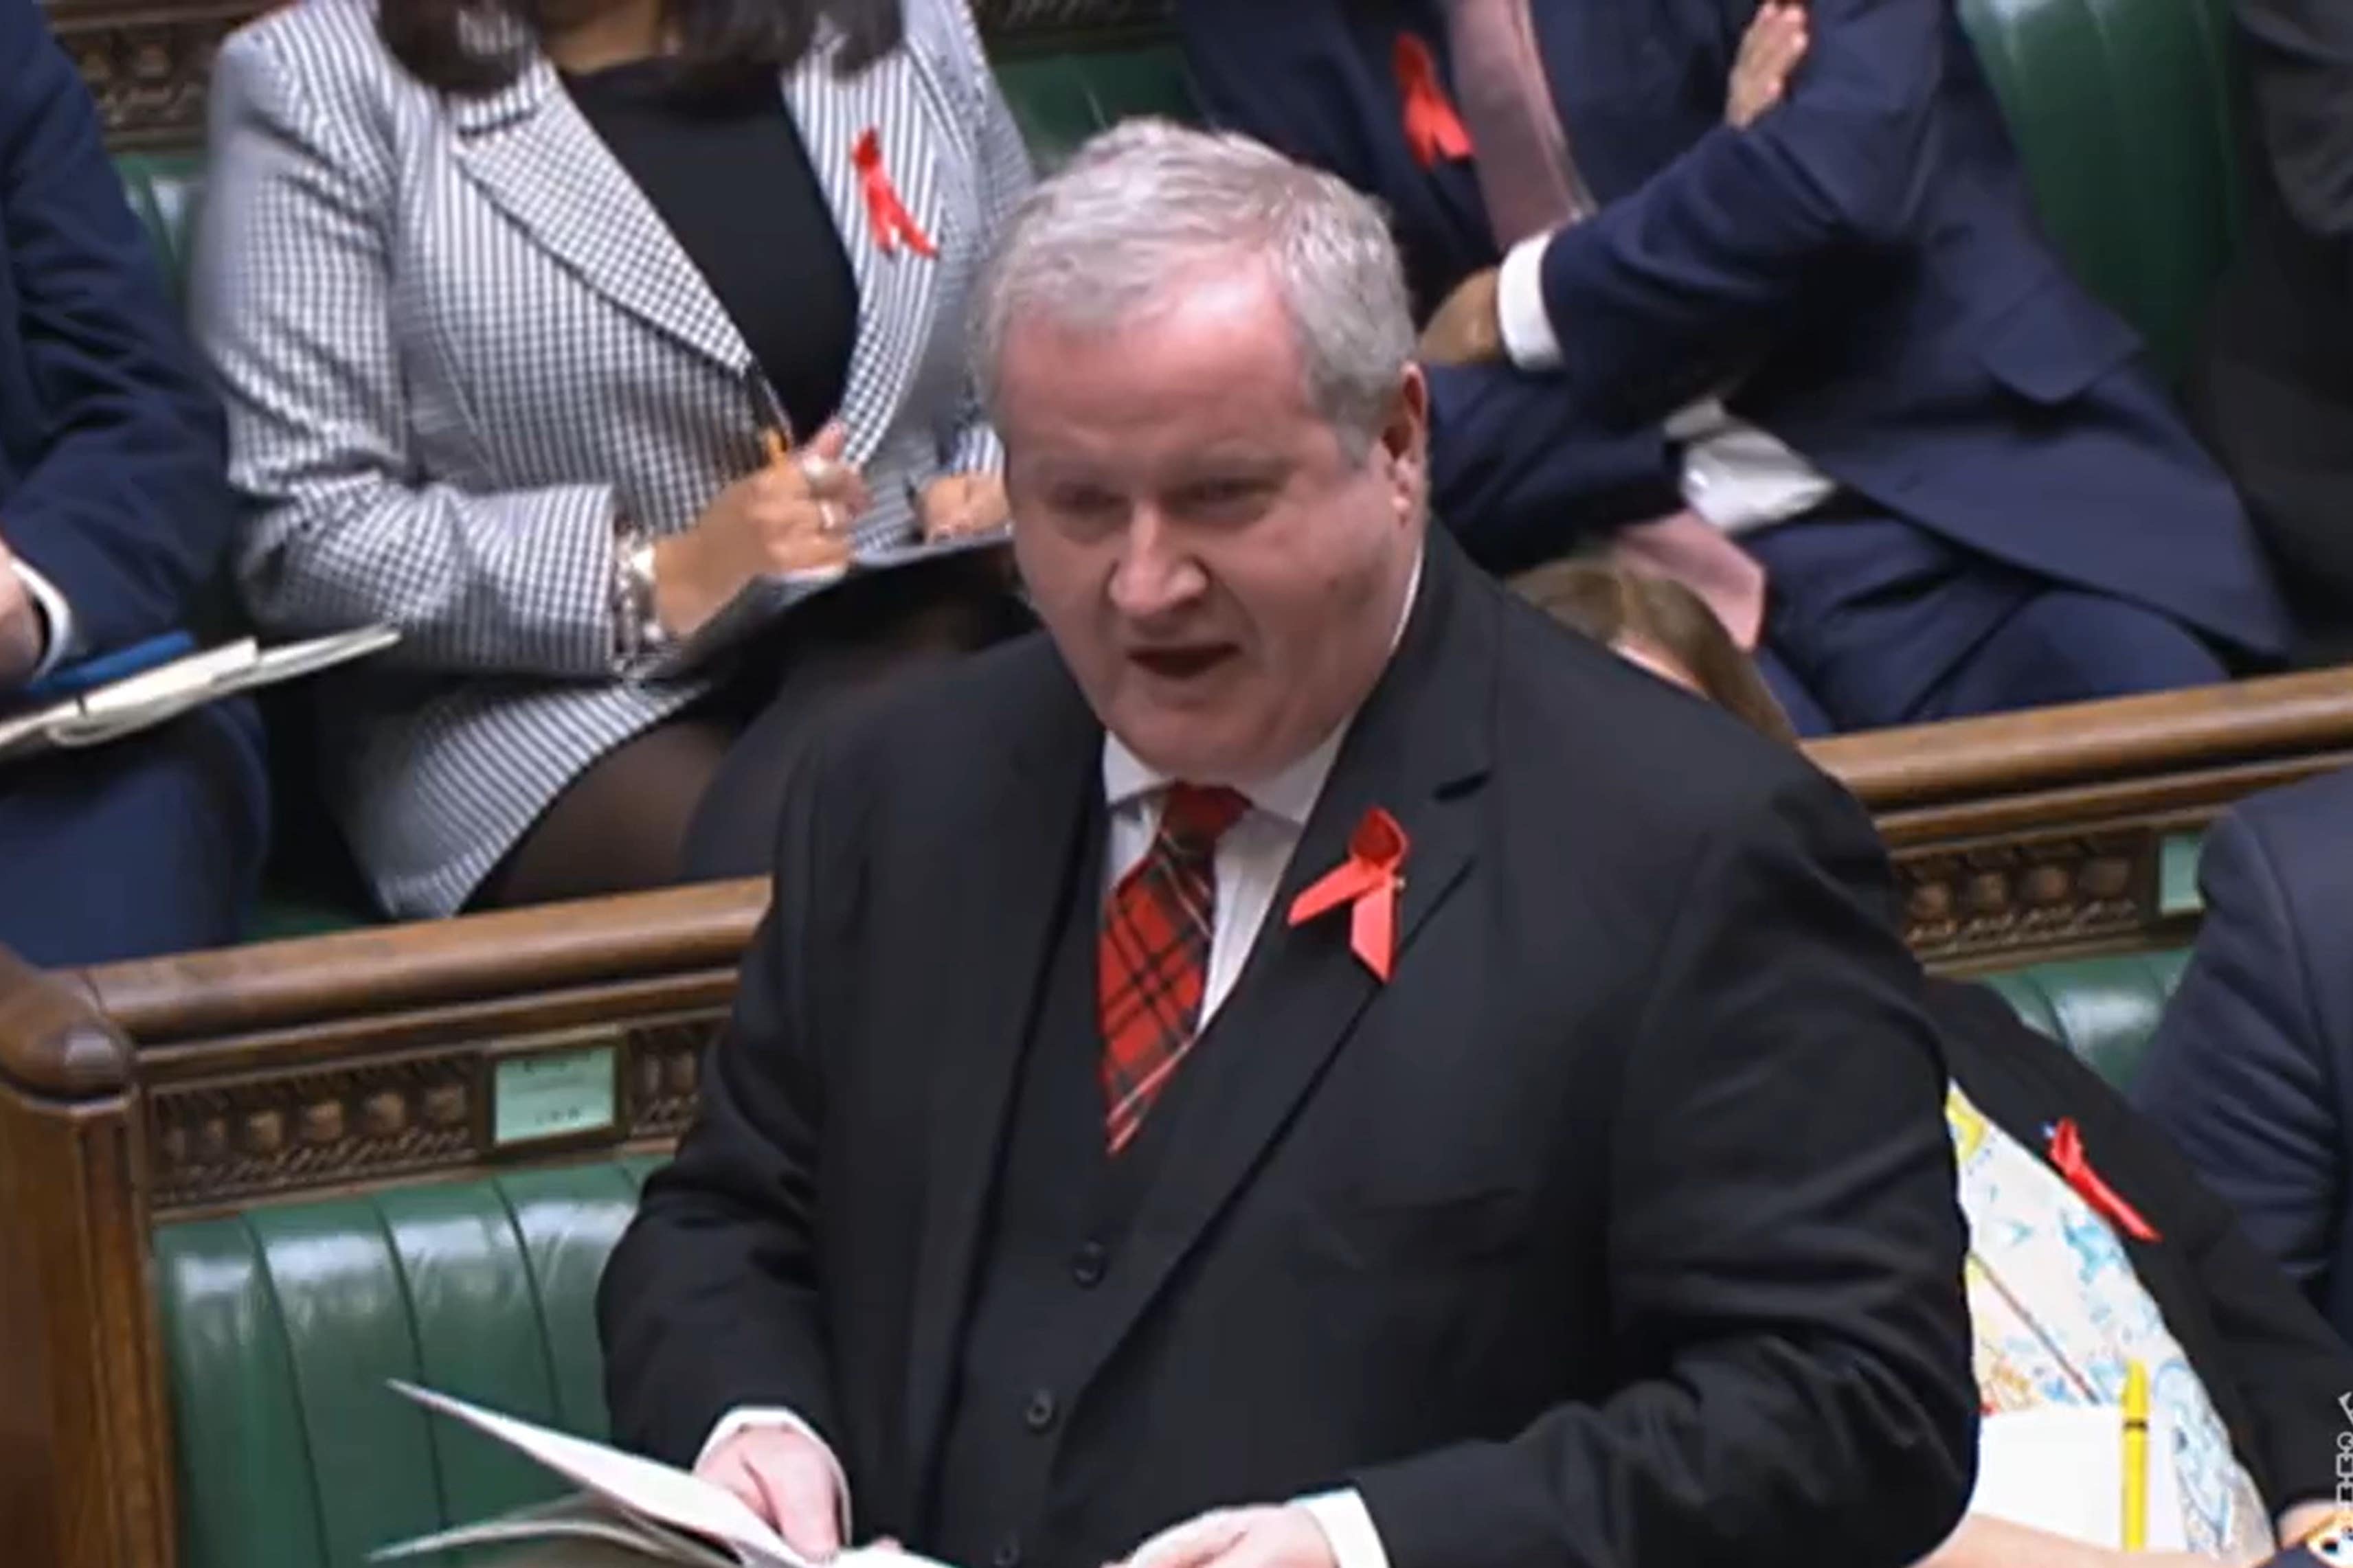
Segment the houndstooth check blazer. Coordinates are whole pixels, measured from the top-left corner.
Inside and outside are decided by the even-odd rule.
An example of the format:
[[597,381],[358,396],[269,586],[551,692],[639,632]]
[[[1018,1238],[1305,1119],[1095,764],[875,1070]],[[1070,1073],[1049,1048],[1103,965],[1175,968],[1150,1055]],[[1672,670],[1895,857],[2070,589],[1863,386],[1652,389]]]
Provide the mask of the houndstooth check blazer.
[[[298,637],[383,621],[404,633],[393,653],[326,678],[318,694],[330,797],[381,902],[402,917],[454,912],[563,787],[599,755],[696,698],[704,682],[635,683],[615,676],[611,595],[617,517],[660,532],[686,529],[713,495],[761,461],[757,417],[776,405],[741,335],[653,208],[575,107],[543,57],[495,96],[448,98],[409,77],[378,41],[371,0],[302,0],[234,34],[214,70],[208,189],[193,274],[193,319],[230,408],[231,476],[251,508],[237,560],[248,608],[268,632]],[[782,82],[853,263],[861,308],[841,412],[877,500],[858,542],[871,549],[911,542],[910,481],[1001,464],[966,374],[962,314],[988,237],[1030,181],[1029,159],[962,0],[907,0],[905,46],[854,79],[836,76],[828,39]],[[875,245],[851,149],[866,129],[877,129],[888,174],[938,256]]]

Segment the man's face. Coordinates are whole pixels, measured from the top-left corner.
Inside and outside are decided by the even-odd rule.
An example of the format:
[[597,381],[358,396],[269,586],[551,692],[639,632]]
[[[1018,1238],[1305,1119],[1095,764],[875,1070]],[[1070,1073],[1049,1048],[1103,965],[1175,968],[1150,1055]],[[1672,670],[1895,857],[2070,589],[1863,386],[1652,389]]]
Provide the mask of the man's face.
[[1422,530],[1426,393],[1416,371],[1401,378],[1391,418],[1366,458],[1353,462],[1339,436],[1312,407],[1291,322],[1271,280],[1255,268],[1237,268],[1176,286],[1168,304],[1108,333],[1071,334],[1041,320],[1015,326],[1002,352],[997,398],[1018,561],[1040,615],[1099,719],[1148,765],[1188,782],[1216,784],[1262,778],[1300,760],[1330,734],[1367,695],[1388,658]]

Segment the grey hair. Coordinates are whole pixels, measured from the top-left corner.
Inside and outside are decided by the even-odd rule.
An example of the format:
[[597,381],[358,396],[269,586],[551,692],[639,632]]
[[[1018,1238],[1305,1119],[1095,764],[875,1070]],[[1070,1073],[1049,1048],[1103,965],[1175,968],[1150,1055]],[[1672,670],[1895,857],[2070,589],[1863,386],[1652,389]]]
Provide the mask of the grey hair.
[[1125,121],[1089,141],[1061,169],[1041,181],[1012,212],[978,284],[971,321],[972,357],[984,403],[996,414],[1001,357],[1013,323],[1036,317],[1076,331],[1103,331],[1174,300],[1188,274],[1250,262],[1265,267],[1284,302],[1302,357],[1312,406],[1338,432],[1353,460],[1361,461],[1388,416],[1415,341],[1403,265],[1379,207],[1336,177],[1293,162],[1254,140],[1146,118]]

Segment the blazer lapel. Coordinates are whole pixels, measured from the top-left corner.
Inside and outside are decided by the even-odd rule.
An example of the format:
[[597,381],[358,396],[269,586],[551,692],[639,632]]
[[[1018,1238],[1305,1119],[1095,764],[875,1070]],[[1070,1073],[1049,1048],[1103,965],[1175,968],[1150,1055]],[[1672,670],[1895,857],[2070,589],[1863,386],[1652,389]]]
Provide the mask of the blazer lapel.
[[453,107],[459,163],[488,197],[579,279],[650,326],[739,375],[752,375],[752,355],[733,323],[653,205],[571,100],[550,61],[535,52],[513,85],[487,98],[457,100]]
[[787,78],[785,91],[853,267],[860,300],[860,325],[842,398],[841,416],[849,429],[851,459],[864,462],[886,437],[930,335],[942,259],[919,254],[902,243],[887,254],[881,247],[870,215],[865,184],[852,157],[858,140],[870,130],[877,134],[883,170],[917,226],[936,247],[948,245],[949,159],[942,154],[953,142],[937,89],[911,43],[849,79],[836,71],[836,44],[813,50]]
[[952,1043],[929,1086],[928,1140],[906,1378],[911,1508],[923,1495],[940,1441],[982,1232],[1022,1056],[1056,937],[1070,880],[1101,833],[1101,729],[1042,637],[1036,653],[1045,671],[1036,706],[1042,715],[999,760],[993,832],[965,847],[942,919],[944,950],[980,955],[939,975],[955,992],[940,1016],[955,1021]]
[[1286,913],[1299,893],[1344,860],[1351,833],[1366,812],[1377,805],[1396,816],[1409,838],[1393,984],[1411,983],[1414,936],[1461,882],[1475,857],[1478,787],[1488,773],[1495,658],[1493,602],[1467,584],[1470,570],[1455,548],[1433,533],[1421,597],[1398,655],[1351,731],[1232,995],[1219,1014],[1196,1071],[1202,1074],[1131,1233],[1154,1239],[1107,1281],[1105,1310],[1082,1364],[1097,1368],[1108,1358],[1252,1174],[1381,989],[1352,952],[1343,912],[1293,929]]

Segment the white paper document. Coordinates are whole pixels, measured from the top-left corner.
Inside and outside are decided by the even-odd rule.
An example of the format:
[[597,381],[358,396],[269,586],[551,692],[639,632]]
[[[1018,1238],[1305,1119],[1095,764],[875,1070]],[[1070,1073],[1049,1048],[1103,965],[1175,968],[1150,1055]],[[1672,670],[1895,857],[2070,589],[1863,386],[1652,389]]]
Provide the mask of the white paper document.
[[[1977,1484],[1967,1510],[2115,1551],[2122,1547],[2124,1504],[2123,1412],[2116,1405],[2052,1407],[1988,1415],[1981,1420]],[[2182,1552],[2187,1548],[2169,1432],[2158,1413],[2153,1411],[2149,1435],[2146,1552]]]
[[[518,1451],[581,1489],[581,1496],[383,1548],[372,1555],[383,1562],[448,1549],[565,1539],[593,1540],[629,1550],[646,1562],[698,1568],[814,1568],[733,1494],[681,1470],[595,1442],[482,1408],[451,1396],[396,1381],[390,1386],[429,1409],[459,1420]],[[829,1568],[944,1568],[918,1556],[893,1549],[871,1548],[847,1552],[831,1560]]]
[[0,763],[19,756],[101,745],[160,725],[213,701],[299,678],[384,650],[400,640],[393,627],[371,627],[265,649],[249,637],[191,654],[126,679],[0,720]]

